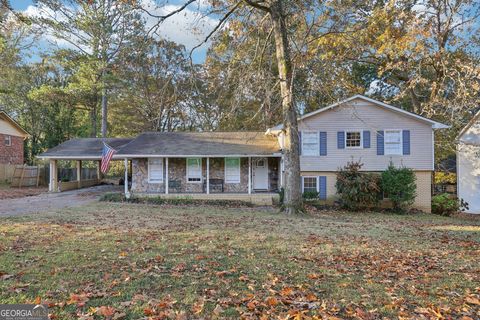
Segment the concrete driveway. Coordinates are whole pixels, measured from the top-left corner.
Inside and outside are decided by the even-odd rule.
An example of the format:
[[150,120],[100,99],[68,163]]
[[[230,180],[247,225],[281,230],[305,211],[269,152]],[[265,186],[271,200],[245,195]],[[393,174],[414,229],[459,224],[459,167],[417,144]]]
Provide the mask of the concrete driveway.
[[84,205],[98,200],[101,195],[107,192],[123,191],[123,186],[101,185],[77,190],[73,190],[59,193],[44,193],[39,195],[13,199],[6,199],[0,200],[0,217],[34,214],[51,210],[73,207]]

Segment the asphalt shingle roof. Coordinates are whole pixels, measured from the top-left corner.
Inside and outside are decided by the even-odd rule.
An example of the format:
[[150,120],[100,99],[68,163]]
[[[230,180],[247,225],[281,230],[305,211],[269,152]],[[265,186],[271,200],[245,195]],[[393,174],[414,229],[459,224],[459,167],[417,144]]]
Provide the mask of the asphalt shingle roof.
[[89,138],[71,139],[39,155],[40,158],[63,158],[71,159],[76,157],[83,158],[101,158],[103,141],[117,150],[116,157],[127,156],[131,157],[152,156],[156,155],[161,156],[225,156],[272,155],[280,152],[277,139],[262,132],[150,132],[141,134],[135,138]]
[[103,140],[114,149],[118,150],[133,140],[130,138],[108,138],[104,139],[100,138],[76,138],[64,142],[57,146],[52,148],[41,154],[37,157],[44,158],[51,158],[65,157],[69,158],[78,157],[84,157],[101,158],[103,146]]
[[276,137],[268,136],[263,132],[169,132],[161,133],[153,132],[151,133],[143,133],[133,140],[119,151],[117,155],[158,155],[181,156],[199,156],[244,155],[270,155],[280,152],[280,150]]

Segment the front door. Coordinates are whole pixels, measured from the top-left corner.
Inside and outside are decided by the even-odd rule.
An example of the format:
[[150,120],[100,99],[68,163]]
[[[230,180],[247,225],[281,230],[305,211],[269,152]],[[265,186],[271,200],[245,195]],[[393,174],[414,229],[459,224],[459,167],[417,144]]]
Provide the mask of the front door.
[[253,189],[258,190],[268,190],[268,162],[266,158],[258,158],[253,161]]

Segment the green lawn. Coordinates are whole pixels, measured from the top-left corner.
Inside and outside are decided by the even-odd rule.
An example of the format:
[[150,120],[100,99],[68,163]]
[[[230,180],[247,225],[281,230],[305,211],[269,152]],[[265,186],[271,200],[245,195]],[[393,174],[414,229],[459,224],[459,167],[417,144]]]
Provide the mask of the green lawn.
[[434,319],[438,317],[480,319],[480,219],[466,216],[447,218],[430,215],[392,215],[381,213],[335,213],[326,211],[303,217],[290,217],[258,209],[228,209],[208,207],[161,207],[115,203],[96,203],[89,206],[32,216],[2,219],[0,223],[0,303],[31,303],[41,301],[50,305],[50,309],[57,319],[85,317],[90,318],[137,319],[143,317],[163,319],[220,318],[255,318],[270,319],[307,318],[333,319],[340,318],[363,319],[399,318],[406,319]]

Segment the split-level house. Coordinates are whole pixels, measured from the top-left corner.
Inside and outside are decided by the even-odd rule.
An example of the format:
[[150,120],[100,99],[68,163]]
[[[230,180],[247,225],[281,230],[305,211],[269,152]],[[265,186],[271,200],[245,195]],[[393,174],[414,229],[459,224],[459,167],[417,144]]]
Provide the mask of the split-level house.
[[[277,126],[265,132],[195,132],[144,133],[132,139],[109,139],[105,141],[117,150],[114,159],[125,161],[125,176],[131,176],[131,186],[125,185],[125,194],[156,195],[167,197],[187,196],[194,198],[225,199],[241,199],[258,203],[271,203],[283,185],[284,172],[290,168],[284,166],[282,159],[283,137],[282,126]],[[448,127],[440,123],[363,96],[358,95],[299,117],[299,126],[301,161],[302,191],[315,191],[319,193],[319,198],[328,202],[336,200],[336,171],[352,160],[364,163],[363,170],[371,172],[382,172],[392,162],[397,166],[404,166],[414,169],[417,179],[417,196],[414,207],[430,212],[432,175],[434,164],[434,130]],[[65,142],[39,156],[50,160],[54,173],[57,160],[100,160],[103,139],[75,139]],[[59,189],[54,175],[51,181],[51,191]]]
[[468,203],[468,213],[480,214],[480,110],[459,134],[457,138],[457,192],[459,197]]

